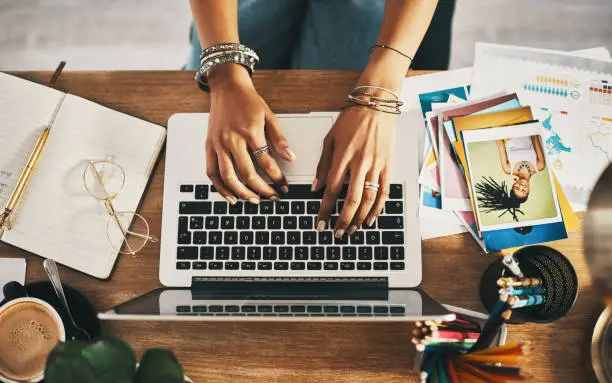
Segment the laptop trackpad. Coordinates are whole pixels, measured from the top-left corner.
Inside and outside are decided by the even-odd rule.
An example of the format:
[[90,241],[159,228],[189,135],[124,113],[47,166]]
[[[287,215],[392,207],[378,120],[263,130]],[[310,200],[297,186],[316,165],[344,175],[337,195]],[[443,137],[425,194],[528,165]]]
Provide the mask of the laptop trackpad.
[[334,120],[331,116],[293,117],[279,115],[278,117],[282,132],[288,140],[290,149],[296,154],[297,161],[293,162],[289,162],[282,160],[278,160],[281,166],[283,171],[287,177],[302,176],[315,176],[316,170],[322,149],[323,140],[333,124]]

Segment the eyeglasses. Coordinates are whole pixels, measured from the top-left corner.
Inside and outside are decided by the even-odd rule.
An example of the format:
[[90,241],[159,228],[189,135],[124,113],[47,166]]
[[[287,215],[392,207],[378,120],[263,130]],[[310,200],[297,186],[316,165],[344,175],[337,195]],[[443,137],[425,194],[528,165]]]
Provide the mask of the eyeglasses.
[[112,202],[123,189],[126,177],[124,169],[119,165],[110,161],[90,161],[83,174],[83,182],[86,190],[92,197],[103,202],[109,215],[106,226],[107,238],[112,246],[121,253],[135,255],[149,242],[155,243],[159,240],[150,234],[149,225],[145,218],[136,212],[124,211],[116,212]]

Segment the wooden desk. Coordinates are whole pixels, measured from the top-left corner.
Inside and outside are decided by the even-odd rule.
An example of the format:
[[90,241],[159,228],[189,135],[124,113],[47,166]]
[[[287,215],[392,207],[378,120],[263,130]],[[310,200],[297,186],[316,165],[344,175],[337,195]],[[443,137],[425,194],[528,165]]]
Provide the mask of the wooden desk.
[[[253,381],[270,382],[304,381],[323,382],[412,382],[418,380],[411,374],[413,351],[410,342],[411,324],[299,324],[106,322],[103,327],[128,341],[139,354],[149,347],[164,347],[173,349],[188,375],[197,382]],[[532,340],[537,349],[528,367],[532,382],[578,382],[593,381],[588,350],[592,328],[603,306],[591,287],[589,275],[582,255],[582,232],[575,232],[568,240],[551,244],[570,258],[578,272],[580,288],[577,304],[566,317],[554,324],[513,326],[509,328],[509,340]],[[182,112],[204,112],[208,110],[208,96],[197,89],[193,81],[193,72],[69,72],[63,74],[56,84],[58,88],[132,115],[165,126],[171,114]],[[424,288],[440,301],[474,310],[483,311],[478,294],[480,274],[495,257],[485,255],[468,234],[423,241]],[[257,88],[275,112],[299,112],[339,109],[358,76],[357,72],[289,71],[259,71],[254,78]],[[151,246],[136,257],[122,256],[110,281],[100,281],[61,266],[60,270],[65,281],[83,290],[101,311],[158,287],[158,247]],[[162,156],[141,209],[142,214],[150,221],[153,233],[160,234],[164,161]],[[27,281],[46,279],[40,258],[1,243],[0,256],[25,256],[28,261]],[[16,75],[45,84],[50,78],[50,72],[29,72]],[[452,285],[454,279],[461,282],[460,289]]]

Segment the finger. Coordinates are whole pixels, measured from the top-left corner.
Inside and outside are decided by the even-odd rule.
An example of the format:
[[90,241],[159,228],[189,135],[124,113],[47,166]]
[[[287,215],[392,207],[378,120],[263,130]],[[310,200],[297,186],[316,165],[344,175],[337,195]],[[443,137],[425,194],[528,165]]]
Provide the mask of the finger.
[[326,138],[323,142],[323,146],[322,151],[319,162],[317,168],[316,175],[311,187],[311,191],[318,191],[325,185],[327,176],[333,156],[333,145],[331,139]]
[[380,171],[373,169],[368,172],[365,178],[363,193],[359,207],[353,218],[352,222],[348,229],[348,235],[352,235],[362,224],[372,209],[380,190],[368,187],[365,187],[365,182],[379,184],[380,176]]
[[280,126],[277,118],[272,111],[268,110],[265,116],[265,122],[266,132],[269,138],[273,148],[278,155],[282,158],[293,163],[296,159],[295,153],[289,148],[288,142],[280,130]]
[[[280,167],[274,158],[268,151],[254,158],[258,165],[267,175],[274,184],[284,193],[288,193],[288,183]],[[267,143],[264,135],[261,135],[261,137],[257,136],[249,140],[249,149],[252,153],[262,148],[266,147]]]
[[389,195],[390,181],[390,173],[391,175],[390,165],[388,165],[381,171],[379,179],[380,189],[376,199],[371,209],[367,216],[365,221],[368,226],[372,226],[375,220],[382,211],[386,201]]
[[254,204],[258,204],[260,200],[258,196],[241,182],[236,173],[234,167],[230,154],[224,151],[216,153],[219,165],[219,170],[223,181],[237,196]]
[[226,199],[230,204],[234,205],[237,201],[237,199],[225,184],[221,178],[218,164],[217,155],[213,148],[207,143],[206,148],[206,172],[213,185],[216,189],[218,193]]
[[347,168],[340,155],[332,162],[332,170],[327,175],[327,185],[321,204],[317,219],[317,230],[322,231],[324,230],[336,204],[336,202],[342,190],[344,180]]
[[232,155],[240,176],[240,179],[252,190],[258,194],[270,199],[279,199],[278,195],[274,189],[257,173],[246,145],[245,144],[235,148],[232,151]]
[[355,169],[351,171],[348,190],[343,205],[340,215],[335,228],[335,234],[336,238],[341,238],[347,230],[349,225],[352,221],[359,207],[364,196],[364,184],[366,179],[367,171],[365,166],[361,164],[355,166]]

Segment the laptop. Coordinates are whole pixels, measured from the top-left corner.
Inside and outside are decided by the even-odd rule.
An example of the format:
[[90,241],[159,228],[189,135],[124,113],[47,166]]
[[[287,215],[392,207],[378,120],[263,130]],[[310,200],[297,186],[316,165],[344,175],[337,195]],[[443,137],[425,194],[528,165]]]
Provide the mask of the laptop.
[[310,188],[321,151],[323,139],[339,115],[335,112],[278,115],[281,128],[297,158],[297,162],[289,163],[277,158],[289,183],[289,193],[277,201],[263,200],[257,205],[242,201],[231,207],[207,179],[204,148],[209,114],[174,114],[168,122],[159,276],[164,287],[120,305],[100,315],[102,319],[193,320],[262,320],[387,321],[452,320],[454,315],[418,287],[422,278],[421,244],[418,216],[418,159],[416,134],[403,115],[398,121],[390,195],[383,212],[372,227],[363,227],[351,236],[335,240],[332,229],[343,202],[344,191],[337,203],[337,209],[327,230],[317,233],[315,220],[323,192],[312,193]]

